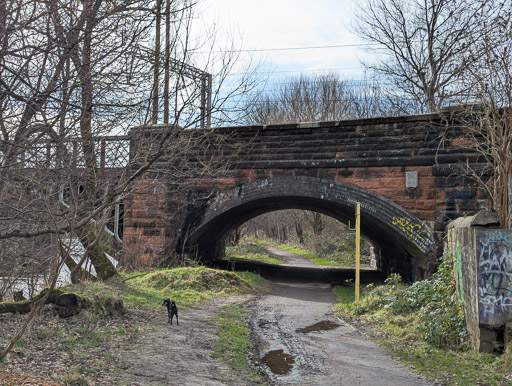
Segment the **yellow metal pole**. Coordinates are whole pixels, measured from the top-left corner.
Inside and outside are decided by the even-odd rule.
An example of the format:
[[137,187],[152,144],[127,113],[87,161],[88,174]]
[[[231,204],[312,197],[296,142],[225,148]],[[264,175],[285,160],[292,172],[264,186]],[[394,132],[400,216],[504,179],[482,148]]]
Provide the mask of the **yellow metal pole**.
[[356,231],[356,269],[355,290],[355,303],[358,304],[360,299],[360,204],[359,201],[356,205],[356,227],[355,225]]

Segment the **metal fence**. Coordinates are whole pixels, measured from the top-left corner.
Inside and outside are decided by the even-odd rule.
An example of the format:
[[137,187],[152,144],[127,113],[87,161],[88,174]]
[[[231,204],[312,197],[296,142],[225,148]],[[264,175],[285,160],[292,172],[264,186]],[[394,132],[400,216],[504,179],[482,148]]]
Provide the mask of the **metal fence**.
[[[82,146],[82,140],[77,138],[65,139],[59,145],[53,141],[39,141],[28,147],[20,155],[17,160],[18,164],[24,168],[60,168],[64,167],[81,168],[85,167],[85,161]],[[129,161],[130,141],[128,136],[106,136],[93,139],[96,156],[97,166],[101,168],[122,168],[126,167]]]

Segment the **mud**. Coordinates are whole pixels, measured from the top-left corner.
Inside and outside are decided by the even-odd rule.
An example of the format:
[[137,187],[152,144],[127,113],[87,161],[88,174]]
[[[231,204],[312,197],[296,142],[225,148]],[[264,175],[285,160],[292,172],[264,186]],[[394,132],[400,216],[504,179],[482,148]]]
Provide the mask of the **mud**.
[[340,324],[334,322],[332,321],[326,320],[314,324],[310,326],[303,328],[296,329],[296,332],[305,334],[308,333],[313,332],[328,331],[340,327]]
[[272,350],[267,353],[262,357],[261,362],[268,367],[273,374],[280,375],[285,375],[289,373],[292,369],[295,362],[294,357],[291,355],[286,353],[281,349],[279,350]]

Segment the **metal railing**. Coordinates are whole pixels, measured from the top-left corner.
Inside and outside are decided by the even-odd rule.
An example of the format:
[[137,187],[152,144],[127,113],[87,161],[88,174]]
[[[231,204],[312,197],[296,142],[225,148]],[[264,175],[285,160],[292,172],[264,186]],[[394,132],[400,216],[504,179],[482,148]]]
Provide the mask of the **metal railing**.
[[[82,148],[82,140],[78,138],[71,138],[63,140],[60,144],[50,140],[39,141],[28,147],[18,156],[17,163],[24,168],[60,168],[64,167],[79,168],[85,168],[85,163],[84,154]],[[94,138],[94,145],[96,156],[97,166],[101,168],[125,168],[129,162],[130,144],[129,136],[105,136]]]

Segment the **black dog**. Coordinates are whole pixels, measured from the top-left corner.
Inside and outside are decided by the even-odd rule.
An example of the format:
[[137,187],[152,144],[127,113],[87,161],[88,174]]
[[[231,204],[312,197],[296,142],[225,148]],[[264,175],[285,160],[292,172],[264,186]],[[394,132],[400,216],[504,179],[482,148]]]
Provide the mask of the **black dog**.
[[174,316],[176,316],[177,325],[179,325],[178,316],[178,309],[175,302],[174,301],[170,301],[170,299],[164,299],[162,305],[166,306],[168,310],[168,322],[172,324],[173,315]]

